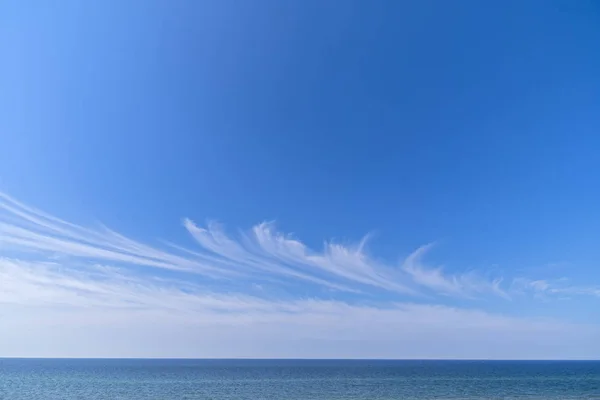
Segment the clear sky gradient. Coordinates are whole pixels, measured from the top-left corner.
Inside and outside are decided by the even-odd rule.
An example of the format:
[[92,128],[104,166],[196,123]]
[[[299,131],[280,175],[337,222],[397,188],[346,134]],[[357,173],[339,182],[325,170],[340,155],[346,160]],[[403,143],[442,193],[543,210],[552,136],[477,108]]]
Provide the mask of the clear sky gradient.
[[597,184],[600,178],[600,5],[593,1],[311,1],[264,0],[252,1],[63,1],[4,1],[0,7],[0,356],[511,358],[600,358],[600,190]]

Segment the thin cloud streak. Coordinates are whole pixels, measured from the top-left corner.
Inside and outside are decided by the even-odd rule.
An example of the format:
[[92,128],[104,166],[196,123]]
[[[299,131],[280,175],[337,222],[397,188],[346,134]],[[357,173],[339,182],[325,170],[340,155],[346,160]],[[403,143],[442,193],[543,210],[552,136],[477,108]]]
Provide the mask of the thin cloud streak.
[[[383,304],[352,304],[341,301],[307,298],[291,300],[263,298],[235,293],[214,293],[201,286],[132,275],[120,269],[97,265],[81,270],[67,268],[57,263],[30,262],[1,258],[0,263],[0,353],[13,356],[140,357],[302,357],[313,356],[318,357],[485,358],[529,358],[570,356],[589,357],[600,354],[596,339],[600,329],[594,325],[572,324],[546,319],[512,317],[472,309],[406,302],[391,302]],[[584,351],[561,353],[565,343],[573,343],[574,337]],[[33,320],[37,322],[35,332],[30,328]],[[550,355],[547,348],[556,349]]]
[[[176,280],[157,279],[132,275],[121,269],[98,265],[82,270],[64,267],[60,263],[24,261],[0,257],[0,281],[3,289],[0,293],[0,304],[31,307],[35,306],[58,310],[67,305],[72,311],[89,309],[111,311],[119,310],[176,313],[182,316],[193,314],[200,316],[208,314],[223,321],[232,322],[248,313],[252,313],[252,321],[300,320],[309,315],[319,320],[319,316],[344,319],[352,315],[372,318],[382,323],[395,316],[410,315],[409,323],[416,324],[430,320],[432,314],[440,325],[467,315],[471,317],[467,325],[472,327],[484,325],[496,327],[509,326],[516,318],[494,315],[475,309],[463,309],[440,305],[405,302],[392,302],[369,304],[352,304],[341,301],[312,298],[285,300],[274,298],[264,298],[236,293],[215,293],[205,287]],[[383,320],[379,321],[376,315],[385,316]],[[539,323],[549,323],[539,319]]]
[[[265,356],[255,353],[259,340],[266,349],[278,341],[284,344],[272,356],[306,356],[318,341],[322,349],[331,349],[330,357],[350,354],[361,357],[391,357],[390,344],[406,344],[393,355],[400,357],[456,357],[470,354],[498,358],[526,354],[525,358],[538,358],[550,346],[557,346],[577,336],[579,343],[595,343],[599,327],[533,318],[520,318],[486,312],[476,308],[462,308],[440,305],[449,296],[465,299],[479,299],[485,296],[508,298],[519,292],[514,282],[505,291],[499,279],[485,279],[477,273],[451,274],[425,263],[424,258],[432,245],[421,247],[398,265],[385,264],[367,254],[367,237],[355,245],[325,243],[322,251],[315,251],[293,237],[277,232],[273,223],[260,224],[236,237],[228,236],[218,224],[199,227],[187,218],[183,225],[198,245],[194,250],[171,244],[168,251],[136,241],[103,226],[91,229],[67,222],[22,204],[5,195],[0,195],[0,351],[4,354],[39,355],[58,344],[64,347],[47,356],[190,356],[189,349],[206,349],[195,356]],[[583,295],[595,294],[593,288],[576,288],[563,282],[521,280],[528,293]],[[476,343],[482,337],[502,343],[513,353],[497,352],[486,343]],[[88,344],[90,335],[95,335],[97,354],[84,345],[75,351],[71,343]],[[32,319],[44,335],[29,334]],[[117,352],[111,337],[123,338],[123,347]],[[308,284],[326,291],[306,291]],[[460,346],[474,350],[471,354],[458,350]],[[162,347],[165,336],[172,347]],[[537,346],[540,352],[523,353]],[[525,347],[514,347],[515,339]],[[147,349],[162,349],[160,354]],[[147,344],[138,345],[143,337]]]
[[449,275],[445,274],[441,267],[433,268],[425,267],[422,259],[428,251],[432,248],[432,244],[419,248],[408,257],[403,264],[403,270],[411,276],[414,282],[428,289],[440,294],[471,298],[478,295],[485,294],[492,294],[510,300],[510,296],[506,291],[501,288],[502,278],[491,279],[484,279],[477,273],[473,271],[461,274]]
[[[308,274],[295,270],[273,260],[250,252],[239,243],[229,238],[217,224],[213,223],[209,223],[206,229],[198,227],[194,222],[188,219],[184,219],[184,225],[193,238],[197,241],[204,250],[219,257],[221,262],[233,269],[240,272],[253,273],[263,273],[290,278],[302,280],[324,286],[331,289],[352,292],[356,292],[356,290],[344,285],[336,283]],[[206,257],[206,254],[196,253],[198,257],[202,258]]]
[[312,250],[299,240],[276,231],[274,223],[261,223],[235,238],[228,236],[220,224],[210,223],[204,229],[187,218],[183,220],[183,226],[200,247],[190,250],[174,244],[168,251],[139,242],[103,226],[93,229],[68,222],[26,205],[0,192],[0,246],[6,250],[13,250],[26,254],[60,255],[94,263],[111,263],[122,266],[133,265],[201,275],[215,280],[254,283],[282,282],[290,288],[302,282],[331,291],[339,291],[357,294],[376,291],[388,291],[403,296],[421,296],[440,295],[473,298],[491,295],[509,299],[508,293],[501,288],[502,279],[486,279],[473,272],[462,274],[445,274],[441,268],[430,268],[424,264],[423,257],[431,246],[420,247],[400,265],[389,265],[370,257],[366,251],[368,235],[355,245],[343,245],[335,243],[325,243],[321,251]]
[[[273,231],[273,224],[262,223],[254,227],[250,234],[244,235],[240,242],[231,239],[218,224],[210,223],[206,229],[198,227],[193,221],[186,219],[183,224],[201,247],[217,255],[237,268],[246,268],[250,270],[282,275],[304,280],[343,290],[350,283],[370,286],[401,293],[416,294],[414,290],[397,281],[404,276],[394,276],[379,265],[368,259],[359,246],[355,249],[327,243],[325,250],[321,253],[311,251],[302,243]],[[345,286],[331,283],[333,278],[337,281],[346,282]]]
[[398,281],[403,278],[401,272],[385,266],[370,259],[364,251],[368,237],[364,238],[357,246],[348,247],[332,243],[325,243],[325,247],[322,253],[317,253],[312,251],[299,241],[286,236],[276,231],[273,223],[263,223],[254,227],[252,231],[255,248],[264,255],[278,260],[288,265],[305,265],[311,268],[363,284],[381,288],[392,291],[415,294],[415,290]]
[[27,206],[13,199],[8,195],[0,193],[0,244],[0,248],[13,249],[24,252],[43,252],[61,254],[67,256],[130,264],[158,268],[199,273],[212,277],[229,276],[231,271],[224,270],[213,264],[202,263],[194,259],[184,257],[153,248],[125,237],[106,228],[96,230],[87,228],[67,222]]
[[551,280],[532,280],[523,278],[513,279],[512,288],[513,291],[520,294],[533,294],[534,297],[541,299],[549,299],[554,297],[567,298],[573,296],[590,296],[600,298],[600,286],[596,285],[572,285],[567,278]]

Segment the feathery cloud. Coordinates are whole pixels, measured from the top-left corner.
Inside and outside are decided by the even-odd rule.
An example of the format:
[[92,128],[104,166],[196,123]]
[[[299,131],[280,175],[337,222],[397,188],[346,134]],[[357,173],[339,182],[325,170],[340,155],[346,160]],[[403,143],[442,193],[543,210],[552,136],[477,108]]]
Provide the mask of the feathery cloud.
[[472,271],[462,274],[446,275],[441,267],[433,268],[425,267],[422,260],[427,251],[431,249],[432,245],[427,245],[421,247],[414,252],[404,261],[403,266],[404,271],[408,273],[416,283],[434,292],[446,295],[453,295],[463,297],[471,297],[483,294],[493,294],[510,300],[509,294],[501,288],[502,278],[488,279],[483,278],[479,273]]
[[[0,192],[0,353],[5,355],[58,356],[142,356],[351,357],[465,358],[494,358],[587,357],[600,355],[595,339],[600,332],[600,327],[531,318],[519,318],[485,312],[476,308],[458,308],[439,304],[449,296],[472,299],[487,295],[508,298],[517,285],[502,289],[500,279],[487,279],[475,272],[448,274],[439,267],[426,266],[423,258],[432,245],[421,247],[399,265],[389,265],[367,255],[366,238],[351,247],[328,242],[317,252],[293,237],[277,232],[272,223],[263,223],[233,238],[216,223],[201,228],[187,218],[183,225],[199,245],[192,250],[175,245],[167,250],[136,241],[102,226],[94,229],[67,222],[21,203]],[[597,294],[593,288],[577,288],[540,280],[522,280],[522,286],[535,293]],[[306,285],[326,290],[302,292]],[[575,337],[578,348],[564,349]],[[389,294],[383,297],[367,295],[382,292]],[[550,355],[548,346],[559,349]],[[35,331],[29,326],[36,320]]]
[[600,298],[600,286],[596,285],[573,285],[568,278],[555,279],[551,280],[543,279],[534,280],[523,278],[518,278],[513,280],[512,287],[513,291],[522,294],[532,294],[536,297],[542,299],[548,299],[554,297],[558,297],[565,298],[573,296],[591,296]]
[[469,297],[475,295],[492,294],[508,297],[500,288],[500,280],[485,281],[474,274],[447,276],[439,269],[428,269],[420,262],[425,248],[418,250],[406,260],[403,267],[383,263],[370,257],[365,250],[367,241],[366,237],[357,244],[348,246],[326,242],[322,251],[312,250],[300,241],[277,231],[273,223],[261,223],[236,238],[230,237],[219,224],[209,223],[204,229],[186,217],[182,224],[200,247],[195,249],[188,249],[173,245],[169,251],[136,241],[103,226],[93,229],[68,222],[21,203],[8,195],[0,193],[0,249],[48,258],[50,254],[69,257],[91,263],[126,265],[154,268],[204,276],[215,280],[260,283],[277,282],[290,287],[302,282],[331,291],[360,292],[381,290],[408,296],[419,295],[421,286],[442,294]]
[[[565,323],[547,319],[509,317],[476,309],[466,309],[434,304],[395,302],[372,304],[352,304],[342,301],[309,298],[286,300],[231,293],[214,293],[202,286],[175,281],[135,276],[116,268],[97,265],[83,270],[70,270],[52,262],[42,263],[0,259],[0,354],[17,356],[125,357],[274,357],[491,358],[592,357],[600,355],[600,349],[596,340],[600,327]],[[579,345],[568,348],[574,339]]]

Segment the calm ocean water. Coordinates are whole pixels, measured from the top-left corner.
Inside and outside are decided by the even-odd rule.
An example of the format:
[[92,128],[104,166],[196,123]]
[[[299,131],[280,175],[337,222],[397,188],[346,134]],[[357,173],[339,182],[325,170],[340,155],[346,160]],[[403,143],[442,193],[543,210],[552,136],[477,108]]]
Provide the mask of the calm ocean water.
[[374,399],[600,399],[600,362],[428,361],[242,360],[116,360],[0,359],[0,399],[21,400],[121,399],[125,400],[144,399],[249,399],[295,400]]

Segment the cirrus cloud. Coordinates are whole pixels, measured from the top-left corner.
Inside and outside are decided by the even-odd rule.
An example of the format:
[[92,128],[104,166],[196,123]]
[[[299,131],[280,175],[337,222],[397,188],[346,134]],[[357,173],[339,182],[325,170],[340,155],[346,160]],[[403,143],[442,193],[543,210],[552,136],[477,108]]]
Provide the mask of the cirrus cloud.
[[[0,192],[0,355],[30,356],[321,357],[488,358],[591,357],[600,350],[593,340],[600,332],[598,326],[568,323],[550,319],[522,318],[483,311],[472,301],[485,296],[502,300],[511,298],[517,280],[503,288],[501,277],[488,278],[480,272],[448,273],[423,261],[432,245],[422,246],[398,265],[389,264],[368,255],[366,238],[353,245],[326,243],[321,251],[311,249],[295,237],[277,232],[273,223],[262,223],[236,236],[229,236],[221,226],[212,222],[204,228],[185,218],[182,223],[198,246],[190,249],[173,244],[161,247],[142,243],[102,226],[91,228],[71,223],[24,204]],[[534,292],[584,294],[571,287],[558,288],[542,280],[528,280],[527,289]],[[444,301],[450,297],[473,302],[467,307],[450,306]],[[578,338],[576,347],[567,346],[568,338]],[[587,342],[589,352],[581,350]]]

